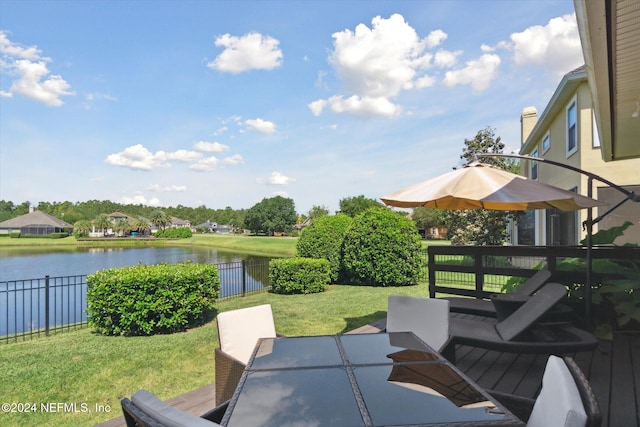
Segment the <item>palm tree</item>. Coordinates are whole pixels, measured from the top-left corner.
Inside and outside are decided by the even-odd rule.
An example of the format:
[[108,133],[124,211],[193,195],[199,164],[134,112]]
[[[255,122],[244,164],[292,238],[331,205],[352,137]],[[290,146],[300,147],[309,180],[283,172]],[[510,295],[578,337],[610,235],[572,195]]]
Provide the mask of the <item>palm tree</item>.
[[132,225],[131,223],[131,229],[133,230],[137,230],[140,234],[144,234],[144,231],[150,229],[150,225],[147,221],[142,218],[139,217]]
[[106,236],[107,229],[111,227],[112,225],[112,221],[108,214],[99,214],[93,221],[93,225],[97,228],[103,231],[103,236]]
[[165,212],[160,210],[155,210],[157,211],[152,212],[150,219],[151,222],[158,228],[163,230],[171,223],[171,219],[169,217]]
[[80,220],[74,223],[74,228],[75,232],[79,235],[88,235],[88,234],[92,229],[92,225],[91,221],[87,220]]
[[122,236],[126,235],[130,230],[131,232],[131,225],[127,219],[122,218],[117,220],[113,228],[118,234],[118,235]]

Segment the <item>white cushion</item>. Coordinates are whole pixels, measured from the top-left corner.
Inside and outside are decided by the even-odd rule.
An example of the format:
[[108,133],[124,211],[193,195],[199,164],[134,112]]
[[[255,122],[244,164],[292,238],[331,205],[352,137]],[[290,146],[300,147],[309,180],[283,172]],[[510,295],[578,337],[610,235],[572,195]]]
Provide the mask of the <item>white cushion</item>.
[[220,344],[221,350],[236,358],[243,363],[247,364],[259,338],[271,338],[276,336],[271,306],[267,304],[248,308],[229,311],[218,314],[217,318]]
[[578,389],[570,372],[563,360],[556,356],[550,356],[545,369],[542,382],[542,389],[535,403],[529,420],[527,424],[528,427],[548,427],[552,426],[563,427],[584,427],[587,421],[587,417]]
[[390,295],[388,299],[388,304],[387,323],[386,328],[388,332],[412,332],[421,339],[436,350],[440,350],[449,338],[449,301],[442,299],[421,298],[395,295]]
[[140,390],[131,397],[131,401],[141,410],[149,416],[164,426],[171,427],[213,427],[220,425],[200,417],[187,413],[171,407],[146,390]]

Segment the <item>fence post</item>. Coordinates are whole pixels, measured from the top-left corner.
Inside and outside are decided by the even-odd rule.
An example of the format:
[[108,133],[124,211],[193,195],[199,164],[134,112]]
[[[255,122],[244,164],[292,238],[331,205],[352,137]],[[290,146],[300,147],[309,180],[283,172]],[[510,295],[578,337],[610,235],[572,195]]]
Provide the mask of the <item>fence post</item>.
[[246,295],[246,288],[247,284],[246,277],[247,273],[246,268],[246,260],[243,259],[242,262],[242,297],[245,297]]
[[474,259],[475,279],[475,292],[476,290],[475,298],[482,298],[484,287],[484,276],[485,272],[484,270],[483,257],[482,250],[477,247],[474,247],[473,254]]
[[49,282],[50,276],[46,274],[45,279],[45,336],[49,336],[49,312],[50,308],[49,301],[49,296],[50,286]]

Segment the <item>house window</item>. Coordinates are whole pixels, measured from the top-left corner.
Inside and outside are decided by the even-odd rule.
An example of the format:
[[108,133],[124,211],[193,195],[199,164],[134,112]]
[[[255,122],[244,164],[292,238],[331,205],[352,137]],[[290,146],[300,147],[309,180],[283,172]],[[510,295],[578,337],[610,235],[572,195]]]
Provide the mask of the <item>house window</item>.
[[[563,212],[555,209],[546,209],[546,241],[548,246],[574,246],[578,244],[579,233],[578,220],[578,216],[575,211],[569,212]],[[577,188],[574,188],[568,191],[577,192]]]
[[595,114],[592,114],[592,138],[593,144],[591,145],[595,148],[599,148],[601,144],[600,143],[599,134],[597,125],[595,117]]
[[550,137],[549,133],[547,133],[544,138],[542,142],[542,149],[543,153],[547,151],[550,147]]
[[535,213],[532,209],[519,214],[517,217],[517,245],[535,245]]
[[[530,178],[534,180],[538,180],[538,162],[536,161],[530,161]],[[538,150],[537,148],[531,153],[531,157],[538,157]]]
[[577,151],[577,147],[578,143],[577,138],[577,103],[575,98],[570,104],[566,111],[567,115],[567,157]]

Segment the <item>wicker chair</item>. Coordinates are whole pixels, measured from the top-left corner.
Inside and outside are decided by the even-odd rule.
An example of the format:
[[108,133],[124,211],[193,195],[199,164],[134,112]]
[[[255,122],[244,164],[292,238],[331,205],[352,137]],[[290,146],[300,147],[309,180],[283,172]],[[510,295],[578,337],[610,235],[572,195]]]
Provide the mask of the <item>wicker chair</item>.
[[549,356],[542,381],[542,388],[536,399],[530,399],[519,396],[488,390],[489,393],[522,420],[527,422],[527,427],[545,427],[549,426],[568,427],[599,427],[601,423],[601,416],[595,396],[586,378],[580,369],[572,359],[568,357],[560,358],[556,356]]
[[212,427],[219,426],[221,421],[228,406],[228,402],[218,406],[200,417],[187,413],[171,407],[159,399],[153,394],[146,390],[139,390],[130,399],[126,398],[121,400],[121,404],[126,424],[129,427],[181,427],[185,426],[202,427]]
[[271,307],[267,304],[248,308],[229,311],[218,314],[217,319],[218,334],[220,341],[220,348],[215,349],[215,368],[216,404],[220,404],[230,399],[234,392],[244,369],[252,354],[255,346],[259,338],[277,337]]

